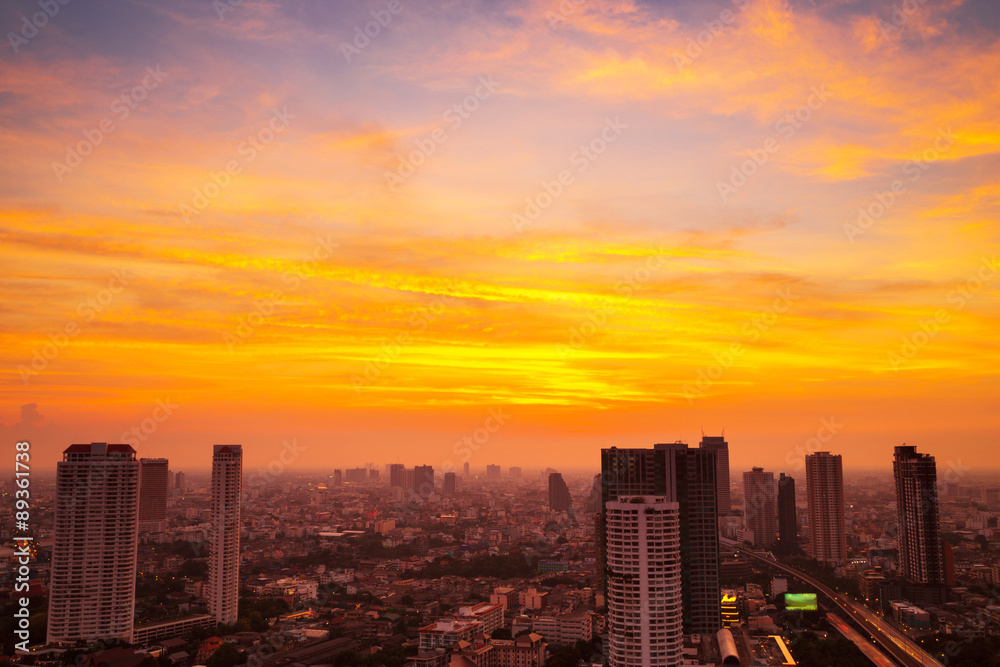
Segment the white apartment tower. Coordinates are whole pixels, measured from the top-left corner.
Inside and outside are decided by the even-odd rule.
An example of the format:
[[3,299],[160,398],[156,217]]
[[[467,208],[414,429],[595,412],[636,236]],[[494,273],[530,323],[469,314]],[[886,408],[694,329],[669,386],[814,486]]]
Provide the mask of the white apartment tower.
[[235,624],[238,619],[241,497],[242,475],[242,445],[215,445],[213,451],[211,487],[211,523],[210,534],[209,579],[206,591],[210,613],[214,615],[218,623]]
[[826,565],[841,565],[847,561],[847,551],[842,456],[823,452],[816,452],[805,457],[806,469],[811,555],[820,563]]
[[51,569],[47,635],[47,643],[102,639],[120,639],[131,642],[133,627],[138,535],[139,467],[135,450],[128,444],[93,443],[72,445],[63,451],[63,460],[57,464],[56,513]]
[[682,664],[683,634],[683,618],[680,519],[680,505],[661,496],[624,496],[606,503],[607,584],[608,598],[609,664],[613,667],[674,667]]

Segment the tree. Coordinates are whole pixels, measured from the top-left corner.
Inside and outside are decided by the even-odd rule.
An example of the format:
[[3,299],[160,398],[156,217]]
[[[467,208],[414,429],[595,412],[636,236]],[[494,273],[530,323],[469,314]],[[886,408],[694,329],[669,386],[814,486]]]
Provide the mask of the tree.
[[400,603],[407,606],[412,606],[414,603],[414,599],[412,595],[407,594],[400,597]]
[[234,667],[240,663],[241,657],[240,651],[230,644],[224,642],[211,656],[206,663],[206,667]]
[[201,559],[189,559],[182,564],[180,570],[180,574],[185,577],[200,577],[208,571],[208,565],[206,561]]
[[565,646],[555,652],[546,662],[547,667],[578,667],[582,657],[579,651],[575,647]]

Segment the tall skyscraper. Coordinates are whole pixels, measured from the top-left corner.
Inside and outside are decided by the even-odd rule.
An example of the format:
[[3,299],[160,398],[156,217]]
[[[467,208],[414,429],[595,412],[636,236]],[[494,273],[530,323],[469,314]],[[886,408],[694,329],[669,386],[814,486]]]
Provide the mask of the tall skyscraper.
[[56,511],[49,598],[47,642],[73,642],[77,640],[118,639],[131,642],[133,627],[138,536],[139,468],[135,450],[128,444],[73,444],[63,451],[63,460],[57,464]]
[[753,533],[752,545],[767,548],[773,546],[776,539],[777,528],[776,505],[776,489],[773,473],[766,472],[760,467],[754,467],[751,472],[743,472],[744,492],[744,528]]
[[235,624],[238,619],[242,470],[242,445],[214,445],[213,450],[211,487],[211,520],[210,535],[209,576],[206,595],[209,613],[214,615],[218,623]]
[[141,458],[140,463],[139,511],[139,531],[162,531],[165,527],[169,477],[168,460],[164,458]]
[[509,475],[512,480],[518,480],[522,479],[522,468],[518,466],[512,466],[509,470]]
[[427,497],[434,493],[435,487],[435,476],[433,466],[427,465],[422,466],[415,466],[413,469],[413,488],[421,497]]
[[847,558],[847,551],[842,459],[841,455],[832,455],[828,452],[816,452],[805,457],[810,535],[810,554],[822,564],[836,565],[843,564]]
[[178,471],[175,476],[175,481],[176,489],[182,494],[186,492],[186,477],[184,471]]
[[554,472],[549,475],[548,481],[549,499],[549,506],[550,510],[555,511],[564,512],[569,510],[572,504],[572,499],[567,485],[563,479],[561,473]]
[[442,490],[445,495],[454,495],[457,491],[457,474],[454,472],[446,472],[444,475],[443,484],[443,488]]
[[488,464],[486,470],[486,477],[488,481],[500,481],[501,479],[502,471],[501,466],[493,464]]
[[[681,555],[683,567],[683,619],[685,633],[714,633],[721,627],[720,610],[719,548],[716,499],[717,487],[715,476],[717,470],[715,451],[692,448],[682,443],[656,444],[653,449],[622,449],[614,448],[602,450],[602,469],[601,478],[602,504],[628,495],[656,495],[679,504],[679,517],[681,528]],[[602,519],[597,522],[599,560],[603,561]]]
[[402,464],[391,464],[389,467],[389,477],[390,487],[404,488],[405,476],[405,466]]
[[674,667],[682,664],[683,641],[680,507],[678,503],[668,502],[663,496],[624,496],[605,504],[605,527],[607,538],[607,567],[609,663],[612,667]]
[[333,486],[337,487],[342,486],[343,482],[343,473],[342,469],[334,469],[332,479]]
[[900,573],[906,583],[906,592],[908,597],[919,604],[938,605],[944,603],[946,596],[946,583],[944,559],[941,541],[936,468],[935,458],[930,455],[917,453],[916,448],[911,446],[896,446],[893,467],[897,508],[899,557]]
[[703,436],[699,448],[715,452],[716,469],[717,499],[718,511],[720,515],[727,514],[731,509],[731,494],[728,444],[724,436]]
[[798,544],[798,529],[795,488],[795,480],[790,476],[781,473],[777,482],[778,541],[775,550],[781,553],[789,555],[798,554],[800,550]]
[[463,475],[466,479],[470,477],[470,464],[467,460],[463,465]]

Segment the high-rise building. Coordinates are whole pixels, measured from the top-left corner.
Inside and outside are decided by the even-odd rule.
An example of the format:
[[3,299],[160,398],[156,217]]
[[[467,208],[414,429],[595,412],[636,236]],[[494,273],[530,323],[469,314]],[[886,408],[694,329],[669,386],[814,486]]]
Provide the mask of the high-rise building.
[[609,663],[612,667],[674,667],[682,664],[683,638],[680,507],[661,496],[623,496],[605,504],[605,528],[607,539],[607,567]]
[[139,511],[139,531],[162,531],[165,527],[169,477],[168,460],[164,458],[141,458],[140,462]]
[[522,468],[518,466],[512,466],[509,470],[509,475],[512,480],[518,480],[522,479]]
[[718,513],[724,515],[731,511],[731,494],[728,444],[724,436],[703,436],[699,448],[715,452],[716,470],[717,496]]
[[332,482],[334,487],[342,486],[343,482],[343,473],[342,469],[334,469],[332,477]]
[[435,478],[433,466],[427,465],[422,466],[415,466],[413,469],[413,488],[421,497],[427,497],[434,493],[435,487]]
[[346,483],[365,484],[368,480],[368,469],[364,467],[354,468],[346,469],[344,475],[344,480]]
[[175,476],[175,486],[178,491],[182,494],[186,492],[186,477],[184,471],[178,471]]
[[800,552],[798,544],[798,528],[796,504],[795,481],[793,477],[781,473],[777,482],[777,501],[778,541],[775,547],[775,551],[788,555],[794,555]]
[[445,495],[454,495],[457,491],[457,474],[454,472],[446,472],[444,475],[443,484],[443,488],[442,490]]
[[242,445],[214,445],[213,452],[211,486],[211,514],[209,568],[209,576],[205,594],[209,612],[214,615],[218,623],[235,624],[238,619],[238,607],[242,478]]
[[777,528],[776,505],[776,488],[773,473],[766,472],[760,467],[754,467],[751,472],[743,472],[744,492],[744,529],[752,532],[753,537],[752,542],[754,546],[767,548],[772,547],[776,539]]
[[405,476],[405,466],[402,464],[390,464],[389,469],[389,477],[390,487],[404,488]]
[[805,456],[810,536],[810,554],[823,565],[837,565],[845,563],[847,558],[847,550],[842,459],[841,455],[832,455],[828,452],[816,452]]
[[567,485],[563,479],[561,473],[555,472],[549,474],[548,482],[549,498],[549,507],[551,511],[564,512],[569,510],[572,504],[572,499]]
[[[656,444],[652,449],[602,449],[602,467],[601,480],[602,504],[627,495],[648,495],[663,496],[670,502],[678,502],[681,531],[681,555],[683,566],[683,617],[685,633],[710,633],[720,629],[720,608],[719,548],[716,498],[717,488],[715,451],[689,447],[684,443]],[[600,562],[604,562],[603,519],[597,520],[598,554]]]
[[501,466],[493,464],[488,464],[486,470],[486,477],[488,481],[500,481],[501,479],[502,471]]
[[463,475],[466,479],[470,477],[470,464],[467,460],[463,465]]
[[935,457],[917,453],[916,448],[911,446],[896,446],[893,467],[897,509],[899,557],[900,573],[906,583],[906,596],[918,604],[939,605],[945,601],[946,593],[945,565],[940,534],[940,524]]
[[56,513],[51,566],[47,636],[47,642],[74,642],[78,640],[111,639],[131,641],[134,621],[139,501],[139,466],[134,448],[126,444],[91,443],[72,445],[63,451],[63,460],[57,464],[56,491]]

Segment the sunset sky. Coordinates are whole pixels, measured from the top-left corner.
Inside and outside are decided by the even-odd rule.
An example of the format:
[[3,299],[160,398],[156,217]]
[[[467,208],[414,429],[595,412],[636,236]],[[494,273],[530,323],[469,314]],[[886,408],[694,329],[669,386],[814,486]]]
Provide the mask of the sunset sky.
[[818,448],[843,454],[846,467],[890,468],[892,447],[905,442],[937,456],[939,465],[996,466],[1000,411],[1000,16],[990,0],[874,1],[579,2],[548,0],[457,2],[74,1],[43,18],[35,1],[6,2],[0,13],[0,277],[1,437],[32,441],[35,468],[50,469],[68,443],[130,441],[142,456],[168,456],[174,469],[208,468],[213,443],[243,443],[248,471],[265,466],[295,443],[295,467],[401,463],[448,465],[599,468],[599,448],[697,439],[726,430],[734,474],[755,465],[793,472],[806,451]]

